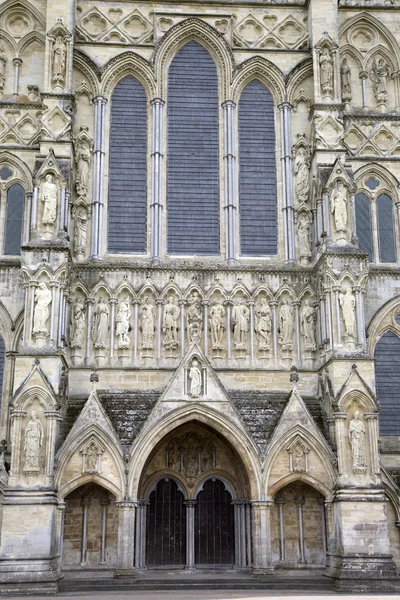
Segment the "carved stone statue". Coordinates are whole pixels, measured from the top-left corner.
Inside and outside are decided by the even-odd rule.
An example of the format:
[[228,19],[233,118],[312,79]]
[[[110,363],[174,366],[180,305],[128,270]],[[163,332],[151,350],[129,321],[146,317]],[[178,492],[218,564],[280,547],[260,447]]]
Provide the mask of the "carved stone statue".
[[65,39],[60,35],[58,35],[55,41],[53,46],[52,69],[52,80],[54,84],[58,84],[63,85],[65,80],[66,68],[67,47]]
[[189,393],[192,398],[196,398],[201,395],[202,385],[202,376],[198,361],[195,359],[191,362],[191,366],[188,374],[190,382],[190,389]]
[[249,329],[249,321],[250,315],[249,308],[247,307],[243,298],[240,298],[237,302],[232,311],[232,321],[234,328],[234,338],[235,348],[238,350],[245,350],[247,347],[246,342]]
[[5,454],[7,450],[7,442],[4,438],[0,443],[0,482],[2,482],[5,484],[9,483],[8,482],[8,475],[7,471],[5,458]]
[[223,340],[225,328],[225,309],[221,302],[222,301],[217,300],[213,305],[210,310],[210,325],[212,344],[212,350],[224,350]]
[[52,174],[47,174],[45,177],[45,181],[42,181],[40,188],[40,198],[44,205],[42,220],[43,225],[52,225],[56,222],[57,212],[58,194],[57,185],[54,183]]
[[178,319],[180,314],[180,310],[178,306],[174,304],[173,297],[169,296],[166,304],[164,308],[163,322],[163,326],[162,328],[164,336],[164,347],[169,350],[177,349],[178,345]]
[[334,75],[334,66],[333,60],[328,48],[326,46],[322,52],[320,56],[320,83],[322,95],[324,97],[331,97],[331,99],[333,95]]
[[308,216],[305,212],[301,212],[298,217],[297,230],[298,243],[299,249],[300,259],[307,259],[307,264],[309,258],[311,255],[311,226],[310,221]]
[[378,104],[384,104],[387,99],[387,84],[390,73],[389,66],[382,57],[378,61],[374,60],[370,74],[370,78],[373,83],[373,89],[376,100]]
[[74,240],[74,250],[77,255],[84,255],[86,251],[87,237],[88,219],[88,215],[86,209],[82,206],[78,208],[75,217]]
[[295,187],[297,206],[304,202],[304,203],[308,203],[309,199],[309,193],[310,189],[309,184],[309,164],[305,147],[304,146],[300,146],[297,151],[294,163],[295,183]]
[[339,300],[342,311],[344,321],[345,325],[345,331],[347,335],[354,337],[355,331],[355,299],[353,294],[350,288],[346,288],[346,292],[339,295]]
[[203,323],[203,315],[200,297],[197,291],[193,291],[188,300],[188,304],[186,312],[187,331],[189,340],[191,343],[196,337],[199,340],[201,336]]
[[79,196],[85,198],[88,191],[88,184],[92,154],[90,144],[88,140],[84,138],[82,138],[77,141],[76,156],[77,169],[76,184],[76,189]]
[[360,419],[360,415],[359,411],[355,411],[353,419],[350,421],[349,430],[349,438],[352,454],[352,469],[354,473],[366,472],[365,438],[366,436],[364,423]]
[[0,91],[2,91],[4,87],[5,81],[5,71],[7,60],[7,55],[5,51],[4,45],[2,42],[0,45]]
[[128,335],[130,327],[130,323],[131,311],[129,303],[129,298],[127,297],[122,299],[119,305],[119,310],[116,319],[116,335],[118,339],[118,348],[123,349],[129,348],[130,340]]
[[91,442],[87,450],[85,462],[85,472],[93,473],[98,471],[98,449],[95,443]]
[[140,325],[142,337],[141,345],[142,349],[153,349],[154,343],[155,317],[155,309],[153,305],[150,301],[149,296],[145,296],[144,303],[141,309],[141,325]]
[[293,456],[293,471],[296,472],[302,472],[306,471],[306,462],[304,450],[300,443],[297,443],[294,449]]
[[335,229],[337,233],[344,233],[347,231],[348,211],[348,191],[344,184],[340,179],[337,183],[337,189],[334,188],[331,195],[331,212],[334,216]]
[[290,303],[288,298],[284,298],[280,308],[279,315],[280,330],[279,339],[283,351],[291,351],[293,348],[293,309]]
[[301,333],[304,338],[304,346],[305,350],[312,351],[316,351],[315,329],[316,317],[316,313],[315,308],[311,306],[308,298],[305,298],[304,305],[301,314],[300,322],[301,326]]
[[39,462],[39,457],[41,448],[43,444],[44,431],[41,423],[37,416],[37,411],[32,409],[31,418],[26,427],[25,432],[23,449],[25,456],[25,462],[23,470],[24,473],[36,473],[40,471]]
[[85,326],[85,307],[82,299],[77,298],[74,303],[72,307],[71,314],[71,336],[70,347],[73,349],[77,348],[81,348],[83,344],[83,338]]
[[92,330],[92,337],[95,349],[106,348],[108,329],[109,309],[103,297],[99,297],[98,303],[95,309],[93,314],[94,320]]
[[52,301],[52,296],[51,291],[47,287],[43,281],[39,285],[35,293],[35,304],[33,320],[33,335],[48,335],[49,331],[48,332],[47,322],[50,315],[50,311],[49,307]]
[[351,83],[351,71],[347,61],[347,58],[343,58],[340,69],[341,80],[341,84],[342,98],[344,102],[350,102],[352,98]]
[[272,315],[270,307],[265,297],[261,296],[255,307],[255,330],[257,337],[259,350],[264,351],[270,349],[270,337],[272,329]]

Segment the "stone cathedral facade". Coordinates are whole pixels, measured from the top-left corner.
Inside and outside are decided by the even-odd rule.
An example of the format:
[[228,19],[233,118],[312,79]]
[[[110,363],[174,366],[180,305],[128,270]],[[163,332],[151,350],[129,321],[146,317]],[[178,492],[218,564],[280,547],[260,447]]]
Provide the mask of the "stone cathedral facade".
[[0,6],[0,351],[1,396],[0,445],[0,592],[55,593],[61,577],[89,570],[95,576],[134,577],[154,569],[231,569],[267,579],[294,569],[330,576],[339,590],[398,590],[400,501],[400,9],[398,0],[262,0],[242,1],[126,0],[2,0]]

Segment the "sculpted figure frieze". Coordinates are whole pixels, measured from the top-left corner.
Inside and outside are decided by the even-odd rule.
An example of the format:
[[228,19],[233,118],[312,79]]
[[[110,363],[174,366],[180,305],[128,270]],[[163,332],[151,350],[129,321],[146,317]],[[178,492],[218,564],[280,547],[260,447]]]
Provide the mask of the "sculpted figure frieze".
[[168,350],[175,350],[178,346],[178,319],[180,315],[180,308],[175,304],[172,296],[169,296],[166,304],[164,308],[163,320],[163,324],[162,329],[164,336],[164,347]]
[[247,337],[249,329],[249,325],[250,313],[249,308],[247,307],[244,299],[240,298],[234,306],[232,312],[232,321],[234,328],[234,342],[236,350],[243,350],[247,349]]
[[298,216],[297,229],[297,235],[300,258],[302,264],[308,264],[311,256],[311,224],[309,216],[306,212],[302,211]]
[[58,191],[56,183],[54,183],[52,175],[48,173],[45,177],[45,180],[41,182],[40,189],[40,198],[43,204],[42,225],[54,225],[57,217]]
[[210,308],[210,324],[212,344],[212,350],[223,350],[224,346],[223,342],[225,329],[225,309],[223,305],[221,300],[218,299]]
[[47,336],[49,333],[47,323],[50,316],[50,305],[52,301],[52,296],[51,292],[43,281],[39,285],[35,293],[35,304],[33,322],[33,335],[39,336],[41,335]]
[[305,146],[298,146],[294,162],[295,186],[296,203],[298,207],[302,203],[309,203],[309,198],[310,187],[309,182],[309,162]]
[[348,216],[348,207],[349,193],[342,180],[338,180],[337,187],[334,187],[331,194],[331,212],[334,217],[335,230],[338,238],[343,238],[347,232]]
[[293,335],[294,321],[293,308],[290,303],[288,298],[284,298],[280,307],[279,314],[279,327],[280,331],[279,336],[279,342],[281,346],[283,351],[291,351],[293,348]]
[[328,48],[324,47],[321,53],[319,61],[320,63],[320,83],[322,95],[324,97],[333,97],[334,81],[334,62],[330,52]]
[[348,287],[343,295],[343,292],[339,296],[339,300],[342,311],[343,318],[345,326],[345,333],[353,338],[355,334],[355,326],[356,322],[355,311],[355,299],[351,289]]
[[53,85],[58,85],[63,86],[65,81],[66,71],[67,50],[67,46],[65,38],[61,35],[58,35],[55,40],[53,45],[52,58],[52,79]]
[[360,418],[360,414],[358,410],[356,410],[353,418],[350,422],[349,429],[349,438],[352,455],[352,469],[354,473],[364,473],[366,470],[366,453],[365,455],[366,436],[365,427],[363,422]]
[[269,350],[270,346],[270,339],[272,328],[272,313],[269,305],[265,297],[262,295],[255,305],[255,331],[257,336],[258,346],[259,350],[263,351],[265,350]]
[[370,73],[370,78],[373,83],[373,89],[376,101],[378,105],[386,104],[388,92],[387,88],[388,80],[390,76],[390,69],[388,63],[382,58],[377,59],[379,60],[374,60]]
[[123,349],[129,348],[130,342],[129,334],[130,326],[131,310],[130,308],[129,297],[125,297],[125,298],[121,300],[119,306],[119,310],[116,319],[116,334],[118,342],[118,348]]
[[150,301],[149,296],[145,296],[143,304],[141,308],[140,315],[141,320],[140,323],[140,327],[142,336],[141,341],[141,345],[142,349],[147,350],[153,349],[154,345],[155,317],[155,309],[154,305]]
[[201,304],[201,300],[197,291],[193,291],[189,297],[186,312],[187,334],[190,342],[194,341],[194,339],[200,340],[203,324],[203,313]]
[[79,196],[83,198],[86,198],[88,191],[88,185],[90,173],[90,169],[92,157],[91,146],[88,140],[84,138],[77,139],[75,156],[77,165],[76,182],[76,189]]
[[303,337],[304,341],[304,346],[305,350],[314,351],[316,350],[315,328],[316,322],[316,312],[314,307],[310,304],[310,300],[306,297],[301,313],[300,323],[301,325],[301,333]]
[[103,297],[99,297],[98,302],[94,311],[93,318],[92,337],[95,349],[102,349],[106,348],[109,323],[109,309]]
[[88,219],[88,214],[86,209],[84,206],[80,206],[74,213],[75,218],[74,239],[74,251],[78,258],[80,256],[84,257],[86,250],[87,241]]
[[85,307],[82,298],[77,298],[74,303],[71,310],[71,315],[70,319],[71,323],[71,336],[70,347],[73,349],[78,349],[82,348],[85,325]]
[[44,432],[43,426],[38,418],[37,412],[36,410],[32,410],[30,419],[25,430],[23,451],[24,449],[25,461],[23,471],[26,474],[36,474],[40,471],[39,458],[41,449],[43,444]]
[[350,102],[352,98],[351,81],[351,70],[346,57],[342,59],[340,70],[341,80],[341,84],[342,98],[344,102]]

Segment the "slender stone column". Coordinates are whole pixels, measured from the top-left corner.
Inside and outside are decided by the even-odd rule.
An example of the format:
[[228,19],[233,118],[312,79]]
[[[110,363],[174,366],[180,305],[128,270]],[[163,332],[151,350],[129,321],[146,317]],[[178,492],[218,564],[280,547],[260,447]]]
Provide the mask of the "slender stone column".
[[195,569],[195,530],[194,532],[195,524],[195,517],[194,512],[197,501],[193,500],[186,500],[184,503],[186,507],[186,562],[185,569]]
[[100,564],[106,564],[106,540],[107,518],[107,509],[111,502],[110,497],[100,498],[100,504],[102,507],[102,517],[101,540],[101,547]]
[[235,568],[238,569],[241,567],[241,541],[242,543],[241,534],[241,524],[239,511],[240,509],[240,501],[234,500],[232,503],[234,507],[234,529],[235,537],[234,535],[235,543]]
[[152,164],[152,189],[151,212],[151,247],[150,251],[152,259],[161,259],[162,229],[162,185],[163,163],[163,150],[162,146],[163,138],[163,112],[164,102],[161,98],[156,98],[151,101],[153,121],[152,152],[151,156]]
[[230,300],[225,300],[224,303],[225,308],[226,306],[227,329],[227,359],[230,360],[231,358],[231,350],[232,352],[231,345],[231,313],[232,301]]
[[364,344],[362,325],[361,309],[360,302],[360,294],[361,286],[353,286],[353,291],[355,295],[356,322],[357,329],[358,345],[359,349],[363,348]]
[[33,195],[33,192],[26,192],[27,212],[27,216],[26,221],[24,225],[24,242],[25,246],[29,241],[30,237],[31,222],[32,210]]
[[341,335],[341,324],[340,309],[339,298],[340,286],[333,286],[333,291],[335,295],[335,309],[336,315],[337,337],[337,341],[340,346],[342,342]]
[[253,301],[248,301],[247,304],[249,308],[250,318],[250,355],[251,360],[254,360],[255,356],[255,352],[254,327],[254,308],[255,302]]
[[362,100],[363,106],[362,105],[363,110],[368,108],[367,101],[367,88],[366,81],[368,77],[368,72],[366,71],[362,71],[358,74],[361,80],[362,90]]
[[372,232],[373,251],[375,260],[379,262],[379,248],[378,233],[377,224],[376,203],[376,199],[375,195],[371,194],[371,199],[370,208],[371,212]]
[[317,241],[320,242],[321,237],[324,232],[323,221],[323,202],[322,198],[318,198],[317,201]]
[[330,221],[329,200],[329,196],[327,192],[324,192],[323,197],[323,201],[324,223],[324,230],[326,234],[326,239],[328,243],[331,241],[331,232]]
[[38,286],[38,282],[34,281],[30,281],[32,282],[29,282],[30,294],[30,305],[29,326],[29,333],[28,338],[31,344],[33,343],[32,335],[33,329],[34,312],[35,300],[35,290]]
[[290,119],[291,105],[287,102],[283,102],[278,107],[281,114],[281,125],[282,147],[281,161],[282,169],[283,193],[283,218],[284,228],[285,250],[285,258],[286,262],[295,262],[294,241],[294,220],[292,194],[293,196],[292,165],[291,144]]
[[161,297],[155,300],[157,307],[157,359],[161,358],[162,336],[162,307],[164,303],[164,301]]
[[45,411],[44,413],[46,420],[46,437],[47,439],[45,445],[45,475],[46,485],[50,487],[53,483],[54,464],[55,446],[57,436],[58,424],[62,419],[60,414],[56,411]]
[[[143,500],[139,500],[137,505],[136,512],[136,524],[135,547],[135,568],[140,569],[144,567],[144,557],[142,554],[142,548],[143,526],[143,513],[145,510],[145,504]],[[145,520],[144,523],[145,526]]]
[[378,413],[365,413],[364,416],[367,422],[368,432],[368,438],[370,454],[371,468],[371,474],[376,476],[380,478],[381,472],[379,461],[379,455],[378,442],[379,436],[378,417]]
[[180,308],[180,335],[181,355],[183,358],[185,351],[185,335],[186,331],[185,324],[185,307],[187,303],[185,299],[181,299],[177,302]]
[[137,360],[138,350],[138,341],[139,319],[139,310],[140,300],[138,299],[134,299],[132,300],[132,304],[134,307],[134,321],[133,342],[134,358],[135,362]]
[[203,313],[203,321],[204,343],[204,352],[205,356],[208,356],[208,337],[209,333],[208,326],[208,308],[210,304],[210,300],[204,300],[200,303],[203,305],[204,312]]
[[356,228],[356,217],[355,200],[355,196],[353,192],[351,195],[350,201],[351,225],[351,243],[358,246],[358,240]]
[[300,558],[300,562],[304,563],[305,561],[304,535],[303,520],[303,510],[302,508],[304,504],[304,498],[295,498],[294,501],[298,509],[299,536]]
[[89,365],[91,360],[91,338],[92,316],[92,308],[95,301],[94,298],[88,298],[84,301],[87,307],[87,320],[86,343],[86,352],[85,361],[86,365]]
[[58,287],[58,282],[50,282],[49,287],[50,285],[52,296],[51,308],[50,325],[50,343],[55,345],[56,341],[56,335],[55,330],[56,332],[55,322],[56,300],[56,294]]
[[35,185],[33,193],[32,202],[31,224],[30,239],[32,240],[36,239],[37,235],[37,225],[38,203],[38,187],[39,186]]
[[286,502],[286,498],[275,498],[275,504],[277,504],[279,512],[279,522],[280,544],[280,561],[283,562],[285,561],[285,545],[284,524],[283,507]]
[[102,254],[101,250],[102,240],[103,212],[104,207],[103,203],[104,191],[104,168],[105,146],[105,108],[107,100],[104,96],[98,95],[93,100],[95,111],[94,154],[93,167],[93,198],[92,221],[91,258],[102,259]]
[[58,347],[62,347],[63,326],[64,320],[64,312],[65,308],[64,295],[65,284],[60,284],[59,301],[59,311],[58,326],[57,343]]
[[337,448],[338,466],[339,476],[346,476],[346,454],[344,440],[346,439],[345,432],[345,422],[347,418],[347,414],[343,412],[332,413],[335,420],[335,435]]
[[325,342],[327,338],[326,316],[325,303],[325,296],[326,295],[322,294],[319,296],[320,304],[320,311],[321,333],[321,341],[324,345],[324,351],[325,349]]
[[64,536],[65,514],[65,510],[67,506],[67,501],[59,501],[58,506],[58,515],[59,525],[58,529],[59,533],[58,546],[58,550],[60,563],[62,562],[63,546]]
[[23,288],[24,286],[24,313],[23,332],[23,336],[22,340],[23,344],[26,344],[27,340],[27,330],[28,308],[29,283],[24,283]]
[[114,349],[115,327],[115,307],[118,302],[118,298],[109,298],[109,303],[111,307],[110,324],[110,359],[112,360],[114,356]]
[[239,508],[240,512],[240,522],[241,544],[241,568],[246,568],[246,505],[245,501],[242,501]]
[[18,97],[19,93],[19,78],[20,68],[23,62],[21,58],[19,57],[15,57],[14,59],[13,57],[14,73],[14,80],[13,95]]
[[272,313],[272,317],[273,339],[273,355],[275,362],[278,358],[278,340],[277,321],[276,308],[279,302],[275,301],[271,301],[269,304],[271,308]]
[[66,202],[66,189],[64,184],[61,188],[60,203],[59,227],[58,236],[59,238],[63,238],[65,235],[65,222],[67,209]]
[[116,502],[119,512],[118,537],[118,563],[119,567],[114,574],[117,576],[120,575],[132,575],[134,572],[134,557],[135,535],[135,514],[137,503],[136,501],[123,500],[125,501]]
[[296,346],[297,358],[300,362],[301,358],[300,339],[300,319],[299,315],[300,301],[294,301],[291,306],[294,306],[295,312],[295,326],[296,342]]
[[253,542],[253,573],[261,575],[272,571],[272,565],[270,527],[270,508],[274,501],[266,500],[251,501],[253,518],[252,520]]
[[81,557],[81,565],[85,565],[87,561],[87,533],[88,511],[88,507],[91,502],[91,498],[87,497],[82,497],[81,504],[83,508],[82,534]]
[[327,546],[326,524],[325,509],[325,501],[322,497],[318,502],[320,506],[321,510],[321,523],[322,535],[323,547],[324,555],[326,558]]
[[247,566],[250,568],[252,565],[252,549],[251,522],[251,506],[250,501],[246,501],[246,528],[247,546],[246,544],[247,550]]
[[11,422],[11,460],[9,478],[8,482],[11,487],[18,478],[20,474],[21,443],[22,431],[22,419],[26,417],[27,412],[23,410],[12,410],[10,414]]
[[236,259],[236,218],[235,177],[234,135],[234,121],[235,103],[231,100],[222,103],[224,123],[224,159],[225,181],[225,204],[226,226],[226,257],[227,261]]
[[327,322],[329,341],[329,349],[333,351],[334,345],[333,325],[332,308],[332,301],[331,299],[332,291],[330,288],[326,288],[326,304]]

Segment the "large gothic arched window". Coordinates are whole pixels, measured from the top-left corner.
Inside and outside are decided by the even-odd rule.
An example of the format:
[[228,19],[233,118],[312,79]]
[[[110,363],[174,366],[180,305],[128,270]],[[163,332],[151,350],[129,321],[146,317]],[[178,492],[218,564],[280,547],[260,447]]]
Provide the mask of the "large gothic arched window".
[[240,255],[260,256],[277,254],[276,160],[275,141],[274,110],[273,100],[270,92],[257,79],[248,84],[242,93],[239,104],[239,202],[240,224]]
[[380,339],[377,344],[375,350],[375,367],[376,387],[378,399],[380,403],[380,431],[381,435],[400,435],[400,414],[399,407],[400,385],[400,339],[393,331],[387,331]]
[[204,47],[193,41],[181,48],[172,61],[168,75],[167,117],[168,123],[167,178],[167,250],[169,254],[211,255],[220,253],[219,160],[219,132],[218,119],[219,111],[217,70],[211,57]]
[[4,254],[9,255],[17,255],[21,254],[21,248],[23,229],[23,223],[25,200],[25,192],[21,184],[15,183],[8,190],[7,195],[6,216],[4,242]]
[[111,106],[109,165],[108,224],[108,252],[113,253],[145,253],[147,245],[147,101],[145,92],[139,81],[131,76],[127,76],[118,83],[112,95]]
[[377,202],[378,239],[379,243],[379,260],[384,263],[391,262],[396,262],[397,258],[395,236],[394,231],[394,208],[392,200],[387,194],[383,193],[378,197]]

